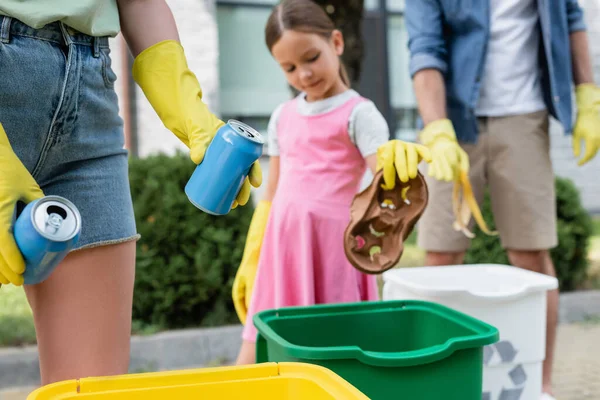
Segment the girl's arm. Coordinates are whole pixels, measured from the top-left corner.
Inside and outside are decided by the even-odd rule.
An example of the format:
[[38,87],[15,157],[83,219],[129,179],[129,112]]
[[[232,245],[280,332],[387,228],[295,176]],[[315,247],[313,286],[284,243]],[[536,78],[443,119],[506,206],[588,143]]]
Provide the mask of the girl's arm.
[[137,57],[143,50],[155,44],[165,40],[171,40],[180,41],[176,23],[169,7],[165,0],[117,0],[120,18],[121,31],[129,47],[133,57]]
[[374,174],[377,172],[377,154],[372,154],[365,157],[365,159],[366,163],[370,171]]
[[385,119],[371,101],[360,105],[353,114],[351,122],[354,128],[354,140],[359,150],[363,155],[370,170],[375,174],[379,169],[384,168],[385,189],[393,189],[395,185],[395,174],[403,182],[416,177],[418,172],[418,164],[423,159],[427,162],[431,162],[431,156],[428,149],[419,144],[406,142],[398,140],[389,140],[389,129]]
[[280,154],[277,128],[279,117],[284,105],[285,104],[281,104],[276,107],[271,115],[268,123],[267,132],[269,159],[269,167],[267,187],[263,196],[262,201],[268,202],[272,202],[278,186],[280,167]]
[[269,168],[267,185],[262,199],[263,201],[272,202],[276,192],[279,178],[280,156],[270,156],[269,163]]
[[235,277],[232,289],[232,297],[236,312],[242,324],[246,323],[248,310],[250,307],[250,303],[259,262],[260,254],[271,207],[271,203],[277,187],[279,175],[279,156],[270,156],[268,180],[265,194],[261,200],[256,205],[249,227],[244,250],[241,262]]
[[358,104],[355,108],[351,116],[350,125],[351,137],[359,151],[363,156],[370,171],[374,174],[377,172],[377,150],[389,140],[390,136],[389,128],[387,122],[384,117],[373,102],[369,101]]

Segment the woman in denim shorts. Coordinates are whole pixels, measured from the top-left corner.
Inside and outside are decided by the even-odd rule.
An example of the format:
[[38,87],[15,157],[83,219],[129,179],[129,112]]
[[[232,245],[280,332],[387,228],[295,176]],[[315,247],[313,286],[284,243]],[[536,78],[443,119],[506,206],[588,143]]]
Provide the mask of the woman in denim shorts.
[[[118,99],[113,87],[116,77],[111,67],[108,38],[121,30],[135,59],[133,73],[134,77],[166,127],[189,147],[192,161],[199,164],[207,146],[222,122],[212,114],[201,100],[202,92],[197,80],[188,68],[173,17],[164,0],[129,1],[85,0],[28,1],[4,0],[0,3],[0,188],[0,283],[22,285],[25,265],[11,232],[12,218],[18,200],[29,202],[44,195],[60,195],[72,201],[80,211],[82,219],[81,235],[76,247],[45,282],[24,287],[33,311],[38,343],[42,384],[81,377],[124,374],[128,369],[137,234],[128,179],[128,155],[124,147],[123,123],[118,113]],[[248,201],[250,185],[259,186],[261,179],[260,167],[256,163],[237,200],[241,206]]]

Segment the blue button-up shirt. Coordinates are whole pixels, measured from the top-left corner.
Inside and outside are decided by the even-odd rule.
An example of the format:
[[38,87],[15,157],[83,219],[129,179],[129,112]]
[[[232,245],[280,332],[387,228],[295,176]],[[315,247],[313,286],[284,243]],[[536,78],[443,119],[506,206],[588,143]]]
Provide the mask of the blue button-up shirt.
[[[440,70],[445,76],[447,112],[454,125],[458,139],[465,142],[475,142],[477,135],[477,118],[475,111],[479,95],[481,76],[484,70],[484,64],[489,36],[489,20],[490,8],[488,0],[405,0],[405,16],[409,40],[408,45],[410,53],[410,72],[412,76],[421,69],[434,68]],[[572,71],[569,34],[575,31],[586,29],[582,11],[576,0],[537,0],[543,48],[540,69],[544,100],[549,112],[562,124],[567,134],[572,132],[573,119],[572,100]]]

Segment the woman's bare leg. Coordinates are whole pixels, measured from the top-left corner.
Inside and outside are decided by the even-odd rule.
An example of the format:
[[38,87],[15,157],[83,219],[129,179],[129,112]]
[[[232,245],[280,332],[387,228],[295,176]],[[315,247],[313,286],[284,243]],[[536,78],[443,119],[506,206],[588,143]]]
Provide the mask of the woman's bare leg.
[[82,250],[71,253],[46,281],[38,285],[24,287],[33,311],[38,343],[42,385],[65,380],[94,376],[127,374],[129,363],[133,293],[135,270],[135,257],[136,245],[134,241]]

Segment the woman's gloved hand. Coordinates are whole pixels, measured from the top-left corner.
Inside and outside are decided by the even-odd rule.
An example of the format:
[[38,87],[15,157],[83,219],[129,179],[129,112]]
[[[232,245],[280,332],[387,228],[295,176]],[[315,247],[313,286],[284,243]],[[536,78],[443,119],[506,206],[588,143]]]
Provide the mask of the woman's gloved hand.
[[[208,147],[218,130],[225,124],[211,112],[202,100],[202,90],[196,76],[188,67],[183,48],[179,42],[172,40],[164,40],[142,51],[135,59],[133,67],[133,78],[143,91],[146,97],[165,126],[186,145],[190,148],[190,156],[193,162],[197,164],[201,163]],[[259,187],[262,183],[262,171],[258,161],[252,165],[249,178],[245,180],[234,206],[246,204],[249,198],[250,186]]]
[[11,284],[22,286],[24,279],[22,275],[25,270],[25,262],[18,248],[12,233],[14,212],[18,201],[30,202],[44,196],[42,191],[34,179],[13,151],[3,127],[0,123],[0,284]]
[[260,201],[257,205],[249,228],[242,260],[234,281],[232,291],[232,296],[236,312],[242,324],[245,324],[248,310],[250,306],[255,279],[258,267],[260,252],[266,227],[271,206],[271,202],[265,201]]

